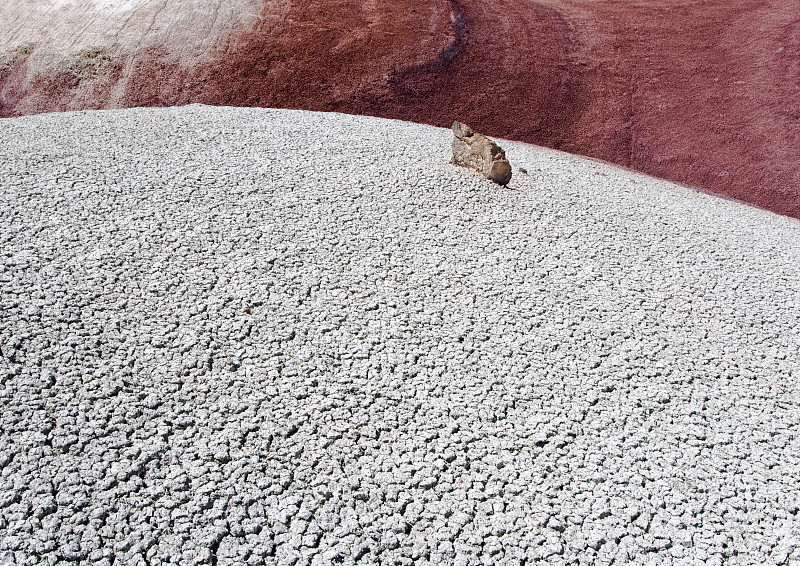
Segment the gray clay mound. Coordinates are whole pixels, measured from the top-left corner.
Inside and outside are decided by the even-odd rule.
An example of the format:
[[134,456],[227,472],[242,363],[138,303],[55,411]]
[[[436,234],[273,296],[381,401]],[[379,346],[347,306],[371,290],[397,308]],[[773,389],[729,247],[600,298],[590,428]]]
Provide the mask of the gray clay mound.
[[0,466],[0,563],[185,564],[476,563],[799,564],[800,556],[800,222],[598,163],[519,144],[503,143],[515,174],[506,190],[448,163],[451,131],[402,122],[322,113],[193,107],[43,115],[0,121]]

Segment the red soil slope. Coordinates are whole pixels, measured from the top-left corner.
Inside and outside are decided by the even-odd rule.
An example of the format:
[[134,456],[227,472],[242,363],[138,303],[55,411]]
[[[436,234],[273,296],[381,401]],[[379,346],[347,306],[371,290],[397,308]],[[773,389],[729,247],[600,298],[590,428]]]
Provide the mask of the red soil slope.
[[303,108],[371,114],[448,126],[456,118],[490,135],[520,140],[604,159],[658,176],[697,186],[800,219],[800,3],[777,0],[376,0],[297,0],[266,3],[257,25],[233,31],[200,66],[181,66],[181,52],[168,46],[125,55],[110,67],[116,74],[98,82],[93,99],[74,77],[43,76],[29,88],[11,89],[15,74],[23,73],[24,59],[0,77],[0,116],[63,108],[182,104],[187,102]]

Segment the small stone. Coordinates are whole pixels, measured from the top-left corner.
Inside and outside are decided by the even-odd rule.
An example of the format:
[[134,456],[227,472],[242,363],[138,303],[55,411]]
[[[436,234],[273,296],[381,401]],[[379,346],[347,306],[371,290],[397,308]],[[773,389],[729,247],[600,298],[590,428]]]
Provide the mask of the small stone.
[[453,153],[452,164],[471,168],[481,173],[488,179],[505,186],[511,181],[512,172],[510,164],[506,158],[505,152],[499,146],[484,135],[474,132],[468,125],[455,121],[452,127],[455,136],[452,145]]

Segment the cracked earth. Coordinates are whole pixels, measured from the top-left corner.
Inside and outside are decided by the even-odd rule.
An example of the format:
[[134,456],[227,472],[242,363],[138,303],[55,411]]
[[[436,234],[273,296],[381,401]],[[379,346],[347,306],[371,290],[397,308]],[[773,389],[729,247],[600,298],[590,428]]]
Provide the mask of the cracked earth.
[[797,221],[603,164],[523,144],[502,141],[515,172],[509,188],[499,188],[471,171],[447,165],[450,131],[405,122],[298,111],[193,107],[38,115],[0,122],[0,564],[440,564],[795,564],[800,563],[800,404],[797,353],[800,348],[800,225]]

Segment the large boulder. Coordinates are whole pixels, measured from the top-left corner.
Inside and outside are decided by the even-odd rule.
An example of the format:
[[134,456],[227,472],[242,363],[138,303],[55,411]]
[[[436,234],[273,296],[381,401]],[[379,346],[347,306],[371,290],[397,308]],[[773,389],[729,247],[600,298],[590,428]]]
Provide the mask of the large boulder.
[[488,179],[502,185],[507,185],[511,179],[512,173],[510,164],[506,158],[505,152],[494,142],[482,134],[475,132],[468,126],[456,120],[452,127],[455,136],[452,145],[453,155],[452,164],[471,168],[481,173]]

